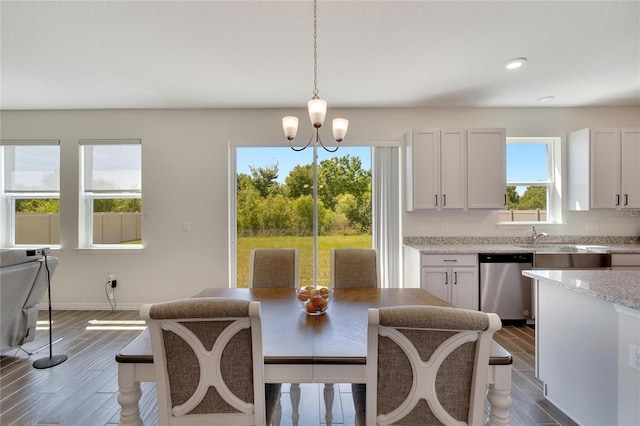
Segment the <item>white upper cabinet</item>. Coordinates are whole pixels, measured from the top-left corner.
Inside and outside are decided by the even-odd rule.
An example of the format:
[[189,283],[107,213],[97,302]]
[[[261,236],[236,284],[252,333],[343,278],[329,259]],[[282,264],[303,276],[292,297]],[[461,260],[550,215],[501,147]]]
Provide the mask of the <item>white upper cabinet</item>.
[[640,128],[605,128],[601,129],[584,129],[568,134],[569,210],[580,210],[618,208],[640,208],[640,171],[638,167],[640,163]]
[[450,130],[429,129],[413,131],[405,135],[406,207],[407,211],[435,209],[439,210],[475,208],[501,208],[505,207],[506,189],[506,138],[504,129],[456,129]]
[[501,209],[506,208],[506,129],[469,129],[467,133],[468,179],[468,199],[467,204],[468,208]]

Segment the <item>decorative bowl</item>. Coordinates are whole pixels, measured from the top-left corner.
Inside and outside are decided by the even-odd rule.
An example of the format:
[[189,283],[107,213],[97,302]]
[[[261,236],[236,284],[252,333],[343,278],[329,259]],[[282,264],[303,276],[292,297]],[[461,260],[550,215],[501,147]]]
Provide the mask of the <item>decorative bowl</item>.
[[321,287],[307,286],[296,290],[298,300],[303,311],[308,315],[316,316],[319,315],[323,315],[328,309],[332,291],[329,287]]

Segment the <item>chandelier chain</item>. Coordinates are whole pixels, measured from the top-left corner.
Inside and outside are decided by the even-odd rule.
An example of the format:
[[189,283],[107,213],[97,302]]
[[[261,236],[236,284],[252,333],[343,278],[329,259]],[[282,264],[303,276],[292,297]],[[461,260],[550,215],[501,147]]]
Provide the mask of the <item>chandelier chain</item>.
[[314,83],[313,98],[315,99],[319,97],[318,95],[319,91],[317,85],[318,85],[317,56],[317,7],[316,0],[314,0],[313,9],[314,28],[313,33],[314,45],[313,43],[314,57]]

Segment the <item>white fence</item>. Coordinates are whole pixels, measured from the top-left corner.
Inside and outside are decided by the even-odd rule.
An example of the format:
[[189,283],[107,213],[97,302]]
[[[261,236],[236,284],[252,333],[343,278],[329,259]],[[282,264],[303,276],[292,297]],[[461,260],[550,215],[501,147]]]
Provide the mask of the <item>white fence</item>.
[[519,222],[528,221],[532,222],[541,221],[547,221],[547,214],[546,210],[535,209],[537,210],[504,210],[498,211],[498,218],[499,222]]
[[[136,212],[114,213],[93,213],[93,244],[118,244],[131,241],[141,240],[141,214]],[[15,244],[44,244],[59,245],[59,225],[60,221],[58,213],[29,213],[16,215],[16,229]]]

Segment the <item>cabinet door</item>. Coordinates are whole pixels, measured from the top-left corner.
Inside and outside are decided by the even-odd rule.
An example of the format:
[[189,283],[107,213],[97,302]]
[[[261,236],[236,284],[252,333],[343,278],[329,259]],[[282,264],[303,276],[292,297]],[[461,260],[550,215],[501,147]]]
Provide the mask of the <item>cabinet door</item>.
[[450,286],[449,284],[451,280],[450,273],[450,268],[429,267],[427,268],[422,268],[422,274],[421,287],[433,295],[447,302],[451,303],[450,292]]
[[406,155],[406,181],[407,189],[406,196],[407,202],[406,209],[410,211],[415,210],[421,210],[434,209],[438,208],[439,202],[438,197],[440,185],[440,134],[439,130],[427,130],[425,131],[414,131],[405,143]]
[[465,205],[466,191],[466,135],[464,130],[443,130],[441,134],[440,150],[441,154],[441,200],[440,207],[443,209],[463,209],[467,206]]
[[506,129],[473,129],[467,131],[467,153],[468,165],[467,186],[468,190],[467,207],[472,208],[503,209],[506,205]]
[[452,268],[451,286],[451,303],[458,308],[473,310],[479,310],[479,284],[477,270],[476,268]]
[[620,134],[619,129],[592,129],[590,132],[590,157],[591,173],[590,177],[591,199],[591,208],[615,208],[619,206],[621,201],[620,184]]
[[621,191],[622,195],[621,208],[640,208],[640,129],[622,129],[621,136]]

